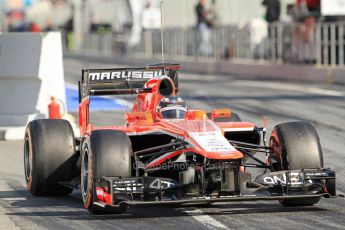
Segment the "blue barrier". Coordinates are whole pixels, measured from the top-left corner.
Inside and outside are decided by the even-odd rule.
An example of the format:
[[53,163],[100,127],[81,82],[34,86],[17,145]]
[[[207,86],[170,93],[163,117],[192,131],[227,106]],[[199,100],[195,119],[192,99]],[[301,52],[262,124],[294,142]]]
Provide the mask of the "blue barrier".
[[[115,110],[127,110],[127,107],[119,102],[119,101],[115,99],[111,99],[104,97],[91,97],[90,106],[90,110],[93,111]],[[78,99],[79,98],[78,94],[78,90],[75,89],[70,87],[66,87],[66,97],[67,111],[69,112],[78,111],[79,102]]]

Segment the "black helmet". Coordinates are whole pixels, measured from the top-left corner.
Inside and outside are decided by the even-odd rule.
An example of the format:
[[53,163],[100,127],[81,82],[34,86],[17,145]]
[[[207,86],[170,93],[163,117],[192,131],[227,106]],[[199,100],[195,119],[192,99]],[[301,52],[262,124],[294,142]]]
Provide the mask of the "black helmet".
[[182,98],[174,96],[168,96],[170,97],[162,98],[157,107],[157,112],[161,113],[162,117],[166,119],[184,119],[187,111],[187,107],[186,104]]

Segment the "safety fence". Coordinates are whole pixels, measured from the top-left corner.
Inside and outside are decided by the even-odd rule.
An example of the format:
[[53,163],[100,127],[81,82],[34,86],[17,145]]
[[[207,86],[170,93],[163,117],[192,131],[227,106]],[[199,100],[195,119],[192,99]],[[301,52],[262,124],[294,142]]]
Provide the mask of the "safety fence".
[[[268,25],[250,25],[245,27],[231,26],[199,30],[194,28],[178,29],[165,29],[163,37],[164,39],[164,53],[165,59],[180,61],[200,61],[213,62],[221,60],[230,60],[240,62],[263,62],[286,63],[302,63],[315,64],[319,66],[328,66],[345,67],[345,22],[333,22],[331,23],[305,23],[301,24],[289,23],[280,23]],[[131,46],[127,45],[128,37],[123,35],[105,34],[92,34],[84,37],[82,48],[83,52],[102,55],[127,55],[128,57],[157,58],[161,58],[161,35],[159,30],[144,30],[140,40],[136,45]]]

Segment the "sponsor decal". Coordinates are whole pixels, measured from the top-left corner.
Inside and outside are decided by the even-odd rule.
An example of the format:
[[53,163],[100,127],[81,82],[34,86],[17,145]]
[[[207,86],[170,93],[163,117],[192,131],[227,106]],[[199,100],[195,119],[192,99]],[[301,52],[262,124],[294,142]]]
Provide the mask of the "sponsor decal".
[[298,187],[302,185],[303,185],[303,179],[300,174],[299,172],[293,172],[293,171],[289,173],[289,182],[287,182],[287,176],[285,173],[276,175],[267,175],[262,178],[263,183],[270,185],[286,185],[287,183],[291,185],[293,187]]
[[284,174],[281,176],[267,176],[263,178],[263,181],[267,184],[273,184],[271,185],[281,184],[286,185],[286,175]]
[[134,70],[118,70],[110,71],[112,70],[107,71],[97,72],[90,72],[88,76],[90,81],[102,81],[120,79],[148,79],[156,77],[161,76],[163,75],[163,71],[160,69],[158,70],[150,70],[146,71]]
[[306,176],[310,177],[314,176],[318,176],[325,177],[330,176],[329,173],[323,172],[312,172],[308,173],[305,173]]
[[125,191],[132,192],[130,191],[137,192],[141,192],[143,184],[138,182],[138,180],[124,179],[125,180],[119,179],[115,180],[114,181],[113,187],[115,191],[120,191],[127,192]]
[[198,142],[198,143],[205,151],[210,152],[223,152],[234,151],[235,149],[218,130],[213,132],[190,132],[190,136],[195,140]]
[[176,187],[175,183],[159,179],[160,178],[157,178],[151,182],[149,186],[149,188],[156,189],[166,189]]

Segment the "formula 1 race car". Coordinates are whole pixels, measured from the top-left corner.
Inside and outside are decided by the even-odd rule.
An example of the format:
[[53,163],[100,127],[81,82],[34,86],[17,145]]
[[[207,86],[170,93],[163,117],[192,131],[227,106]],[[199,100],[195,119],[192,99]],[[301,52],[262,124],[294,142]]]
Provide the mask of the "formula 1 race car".
[[[91,213],[122,213],[131,205],[160,204],[193,204],[223,202],[265,200],[276,200],[285,206],[306,206],[315,204],[323,197],[329,198],[336,197],[335,172],[323,166],[323,157],[318,134],[311,124],[304,122],[292,122],[275,125],[268,143],[266,143],[266,127],[259,127],[252,123],[241,121],[240,117],[229,109],[215,109],[208,113],[202,110],[187,109],[185,102],[178,95],[178,64],[158,64],[139,68],[101,69],[84,69],[79,84],[79,122],[81,137],[75,137],[70,124],[66,120],[52,119],[35,120],[29,123],[25,131],[24,154],[25,177],[28,190],[36,196],[68,195],[76,188],[80,188],[84,205]],[[121,126],[111,126],[97,127],[89,122],[90,96],[136,94],[137,96],[131,112],[125,113],[125,124]],[[261,169],[259,175],[249,174],[249,168]],[[256,154],[265,154],[261,158]]]

